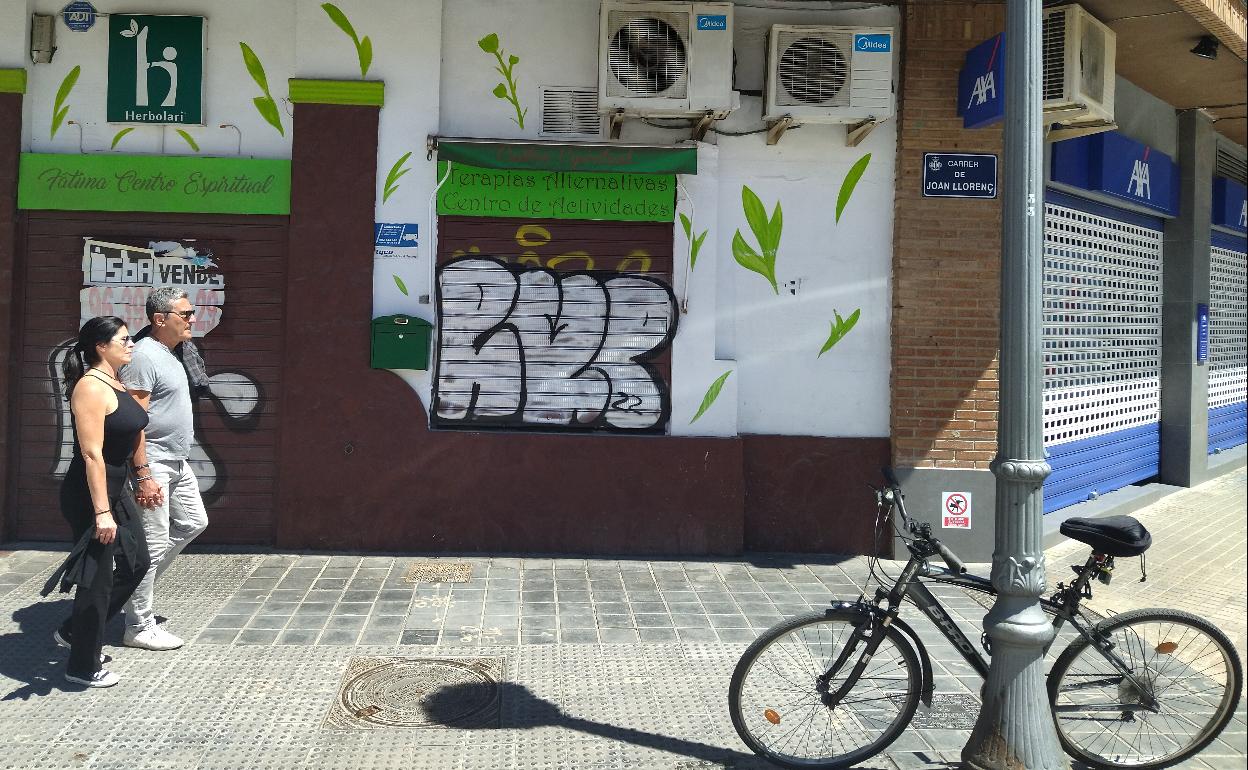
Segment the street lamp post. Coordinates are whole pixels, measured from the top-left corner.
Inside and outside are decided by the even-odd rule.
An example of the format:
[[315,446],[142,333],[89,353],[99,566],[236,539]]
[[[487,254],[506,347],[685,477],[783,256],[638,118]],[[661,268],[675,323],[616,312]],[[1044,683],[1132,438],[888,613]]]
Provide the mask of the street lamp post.
[[1041,381],[1043,205],[1041,0],[1006,0],[1006,60],[1003,221],[1001,280],[998,453],[991,467],[996,477],[996,529],[991,578],[999,596],[984,621],[992,656],[979,717],[961,758],[973,770],[1051,770],[1070,767],[1059,744],[1045,691],[1043,673],[1043,653],[1055,634],[1037,601],[1046,588],[1042,532],[1042,483],[1051,470],[1043,458]]

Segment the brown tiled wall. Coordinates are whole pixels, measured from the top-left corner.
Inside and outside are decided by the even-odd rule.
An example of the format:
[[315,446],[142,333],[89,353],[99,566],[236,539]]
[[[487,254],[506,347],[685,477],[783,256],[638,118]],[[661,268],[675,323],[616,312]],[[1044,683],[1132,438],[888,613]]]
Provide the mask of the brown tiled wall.
[[998,384],[999,282],[1001,207],[998,200],[930,199],[922,198],[922,169],[924,152],[1002,153],[1002,125],[966,131],[957,112],[957,77],[967,50],[1004,29],[1004,3],[923,1],[903,5],[904,32],[894,244],[894,293],[892,361],[892,445],[895,465],[906,467],[986,468],[995,453]]

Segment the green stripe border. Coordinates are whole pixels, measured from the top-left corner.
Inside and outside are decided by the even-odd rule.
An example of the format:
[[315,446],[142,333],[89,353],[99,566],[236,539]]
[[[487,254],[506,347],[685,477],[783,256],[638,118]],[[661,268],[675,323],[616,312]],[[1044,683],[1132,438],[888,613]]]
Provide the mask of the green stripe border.
[[26,93],[27,81],[27,74],[25,69],[0,69],[0,93],[15,93],[22,94]]
[[306,103],[381,107],[384,103],[384,81],[367,81],[355,80],[351,81],[329,80],[289,79],[289,97],[293,103]]

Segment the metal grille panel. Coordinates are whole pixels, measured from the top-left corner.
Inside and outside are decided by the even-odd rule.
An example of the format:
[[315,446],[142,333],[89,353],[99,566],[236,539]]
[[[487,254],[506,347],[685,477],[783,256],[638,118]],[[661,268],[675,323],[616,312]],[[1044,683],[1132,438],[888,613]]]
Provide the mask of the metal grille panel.
[[1216,247],[1211,248],[1209,353],[1208,364],[1208,402],[1211,410],[1248,400],[1248,330],[1248,277],[1245,252]]
[[1065,98],[1065,54],[1067,13],[1064,8],[1048,12],[1044,15],[1042,31],[1043,79],[1043,97],[1044,101],[1059,100]]
[[609,33],[604,43],[609,46],[608,63],[611,77],[606,93],[613,97],[645,97],[686,98],[689,47],[689,14],[651,11],[640,13],[635,11],[613,10],[609,12]]
[[602,119],[598,111],[598,91],[594,88],[553,87],[546,86],[542,88],[542,135],[559,136],[600,136],[602,129]]
[[777,34],[778,59],[777,76],[780,89],[775,103],[782,106],[799,106],[808,105],[842,107],[850,105],[851,84],[850,53],[853,49],[852,32],[834,32],[818,33],[807,31],[784,31]]
[[1044,445],[1060,444],[1155,423],[1159,420],[1161,320],[1161,231],[1046,203],[1044,291]]

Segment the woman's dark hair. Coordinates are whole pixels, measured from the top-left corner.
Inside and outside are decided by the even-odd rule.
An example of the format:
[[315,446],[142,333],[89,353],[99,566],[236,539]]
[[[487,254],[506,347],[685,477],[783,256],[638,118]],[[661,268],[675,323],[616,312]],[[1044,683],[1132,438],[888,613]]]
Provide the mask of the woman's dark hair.
[[126,323],[122,318],[115,316],[99,316],[90,319],[82,326],[76,342],[67,352],[63,365],[65,399],[68,401],[75,385],[83,377],[87,367],[99,363],[100,357],[97,350],[97,345],[109,343],[120,328],[125,327]]

